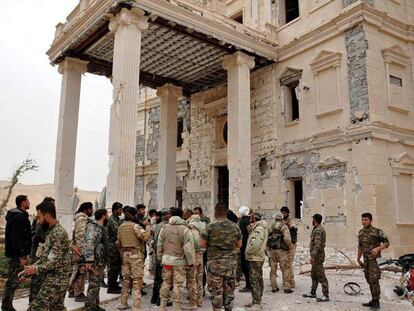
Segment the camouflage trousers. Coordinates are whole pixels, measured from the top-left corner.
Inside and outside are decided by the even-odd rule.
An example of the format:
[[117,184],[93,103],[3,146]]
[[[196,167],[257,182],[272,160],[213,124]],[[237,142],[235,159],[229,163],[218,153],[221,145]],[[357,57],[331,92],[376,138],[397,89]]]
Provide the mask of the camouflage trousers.
[[372,299],[380,299],[381,292],[379,280],[381,279],[381,271],[376,260],[377,259],[369,259],[368,257],[364,257],[364,272],[366,280],[367,281],[371,291]]
[[323,260],[318,260],[313,264],[312,265],[311,272],[312,286],[311,291],[312,293],[316,293],[319,283],[322,285],[322,292],[325,296],[329,297],[329,284],[327,279],[325,273],[323,262],[324,262],[324,257]]
[[120,253],[116,247],[111,245],[109,249],[109,253],[108,272],[108,288],[112,288],[117,287],[118,283],[118,278],[121,273],[122,261]]
[[237,269],[237,258],[227,258],[223,259],[219,259],[209,260],[207,264],[207,276],[208,288],[211,296],[213,311],[221,311],[223,307],[227,311],[233,310],[234,302],[234,296],[235,284]]
[[296,252],[296,244],[294,244],[293,243],[292,248],[289,249],[288,254],[288,260],[289,262],[287,274],[287,279],[291,287],[291,288],[295,288],[296,286],[295,282],[293,264]]
[[190,303],[193,305],[201,305],[203,301],[203,274],[204,270],[203,259],[203,254],[203,252],[195,253],[195,263],[193,267],[186,267],[186,284],[188,292]]
[[32,276],[30,287],[29,303],[33,301],[37,296],[43,283],[46,276],[46,275],[42,273],[38,273],[37,275]]
[[249,273],[251,285],[251,287],[252,303],[261,305],[264,288],[263,273],[263,266],[264,262],[262,261],[249,261]]
[[103,277],[104,273],[105,266],[103,265],[94,265],[92,269],[94,270],[94,272],[90,271],[89,270],[88,277],[88,285],[87,296],[85,304],[85,310],[88,311],[95,311],[95,309],[99,306],[100,298],[99,300],[99,295],[101,279]]
[[73,292],[75,296],[77,296],[83,293],[84,293],[85,285],[88,273],[85,270],[85,266],[74,263],[72,273],[69,290],[69,292]]
[[4,311],[13,310],[12,308],[12,304],[14,296],[14,294],[19,285],[18,279],[17,276],[19,272],[23,270],[23,268],[20,264],[20,259],[9,259],[8,263],[8,267],[7,280],[5,285],[2,303],[2,310]]
[[62,273],[58,275],[45,275],[40,289],[38,293],[31,303],[28,311],[66,311],[64,304],[65,296],[67,290],[68,290],[71,274],[69,269],[66,273]]
[[161,299],[168,299],[171,286],[173,289],[172,298],[175,303],[180,304],[181,302],[181,289],[182,289],[186,274],[186,266],[167,266],[169,267],[163,266],[162,276],[163,278],[163,282],[161,286],[160,295]]
[[132,251],[123,251],[123,261],[122,270],[123,280],[121,296],[120,300],[121,304],[126,305],[130,290],[132,285],[132,292],[133,308],[139,308],[141,301],[141,290],[143,286],[144,268],[144,263],[142,255],[136,252]]
[[293,288],[292,287],[289,276],[290,263],[289,262],[289,253],[286,251],[277,249],[273,249],[269,251],[270,267],[270,278],[272,289],[274,290],[278,288],[277,281],[277,275],[278,265],[279,265],[282,273],[283,285],[284,290]]

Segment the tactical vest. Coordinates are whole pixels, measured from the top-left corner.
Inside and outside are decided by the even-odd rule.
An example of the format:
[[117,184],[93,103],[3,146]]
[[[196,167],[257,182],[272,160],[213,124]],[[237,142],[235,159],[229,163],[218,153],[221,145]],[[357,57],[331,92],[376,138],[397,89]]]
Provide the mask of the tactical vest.
[[130,247],[138,247],[140,246],[140,242],[138,238],[136,237],[134,229],[135,223],[130,221],[126,221],[119,227],[118,232],[120,241],[123,248]]
[[288,251],[289,249],[284,241],[284,236],[282,231],[281,230],[284,224],[280,223],[270,234],[268,238],[267,245],[268,248],[281,250]]
[[175,225],[167,224],[164,228],[164,255],[168,255],[176,257],[184,257],[183,240],[184,233],[187,228],[183,225]]

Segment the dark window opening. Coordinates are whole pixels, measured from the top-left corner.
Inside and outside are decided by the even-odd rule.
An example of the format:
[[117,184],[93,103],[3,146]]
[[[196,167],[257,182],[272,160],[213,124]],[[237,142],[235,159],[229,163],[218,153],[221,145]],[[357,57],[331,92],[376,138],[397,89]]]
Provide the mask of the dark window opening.
[[268,165],[267,160],[264,156],[264,158],[261,158],[259,163],[259,167],[261,175],[262,176],[264,176],[266,173],[268,169]]
[[294,204],[295,218],[300,219],[302,218],[302,212],[301,207],[303,199],[303,185],[301,177],[300,179],[297,179],[293,180],[294,202]]
[[299,17],[299,0],[285,0],[285,22],[288,23]]
[[243,24],[244,20],[243,16],[243,12],[241,11],[240,11],[236,13],[232,16],[229,18],[241,24]]
[[218,173],[218,187],[217,198],[218,202],[220,202],[226,204],[226,206],[229,206],[229,171],[227,166],[223,166],[221,167],[217,167]]
[[181,190],[177,190],[176,193],[176,207],[182,209],[183,205],[183,191]]
[[228,125],[227,121],[226,121],[223,128],[223,140],[227,146],[228,140]]
[[401,78],[391,75],[390,76],[390,82],[393,86],[394,85],[401,87],[403,86],[403,83]]
[[182,147],[183,143],[182,133],[184,132],[184,122],[182,118],[179,118],[177,122],[177,146],[178,148]]
[[297,96],[296,89],[299,85],[299,81],[295,81],[295,82],[286,87],[288,87],[290,101],[291,102],[287,104],[290,105],[290,112],[289,121],[292,121],[299,120],[300,115],[299,112],[299,101]]

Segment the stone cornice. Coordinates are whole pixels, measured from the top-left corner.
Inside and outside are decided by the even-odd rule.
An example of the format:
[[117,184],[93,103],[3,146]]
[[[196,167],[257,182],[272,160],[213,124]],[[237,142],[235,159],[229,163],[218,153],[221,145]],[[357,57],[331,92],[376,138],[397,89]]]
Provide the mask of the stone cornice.
[[148,29],[148,17],[145,16],[145,12],[139,9],[135,8],[129,10],[123,7],[120,12],[110,19],[109,28],[110,32],[115,32],[121,27],[125,26],[134,25],[138,27],[142,31]]
[[[154,175],[158,174],[158,165],[156,164],[153,164],[149,165],[137,165],[136,168],[136,172],[137,176],[143,176]],[[184,160],[186,161],[180,161],[176,163],[176,170],[177,174],[181,175],[186,174],[189,172],[189,166],[188,161]]]
[[283,61],[314,47],[330,39],[335,37],[361,23],[369,24],[379,29],[380,31],[389,33],[402,39],[408,42],[414,42],[414,25],[410,25],[388,16],[385,12],[383,12],[363,3],[346,8],[337,16],[331,20],[320,26],[295,39],[287,44],[279,47],[278,49],[279,61]]

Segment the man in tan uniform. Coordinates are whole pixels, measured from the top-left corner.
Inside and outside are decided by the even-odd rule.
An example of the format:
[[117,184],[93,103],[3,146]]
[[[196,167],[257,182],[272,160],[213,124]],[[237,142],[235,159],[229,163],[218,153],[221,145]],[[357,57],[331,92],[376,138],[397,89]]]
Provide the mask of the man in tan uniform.
[[288,255],[289,264],[287,273],[287,277],[289,282],[291,286],[291,288],[295,288],[296,287],[295,283],[294,274],[293,264],[296,251],[297,235],[297,231],[298,231],[296,223],[295,218],[290,217],[290,211],[288,207],[284,206],[280,210],[283,216],[284,223],[286,224],[289,229],[292,246],[289,248]]
[[161,300],[161,311],[167,311],[166,307],[167,301],[171,287],[173,287],[173,292],[172,296],[173,300],[173,310],[176,311],[181,310],[181,289],[185,279],[187,266],[194,266],[195,260],[194,240],[190,231],[187,227],[186,222],[182,219],[183,211],[178,208],[171,208],[171,217],[168,224],[165,225],[160,231],[157,243],[157,257],[162,262],[163,270],[163,281],[160,292]]
[[145,221],[141,224],[145,225],[145,230],[136,223],[135,222],[137,211],[134,207],[124,207],[125,221],[121,224],[118,230],[118,238],[116,243],[120,250],[123,262],[122,267],[123,282],[120,305],[118,309],[123,310],[130,308],[127,303],[129,292],[132,284],[133,311],[139,311],[141,302],[141,290],[143,285],[144,267],[144,257],[145,243],[150,239],[151,235],[149,222]]
[[282,273],[284,293],[292,293],[292,286],[290,282],[289,273],[290,266],[289,253],[290,249],[292,246],[290,234],[289,229],[283,220],[283,215],[280,213],[275,213],[273,217],[275,220],[269,228],[268,250],[269,254],[271,271],[270,269],[270,278],[273,293],[280,291],[277,285],[277,267],[279,263]]

